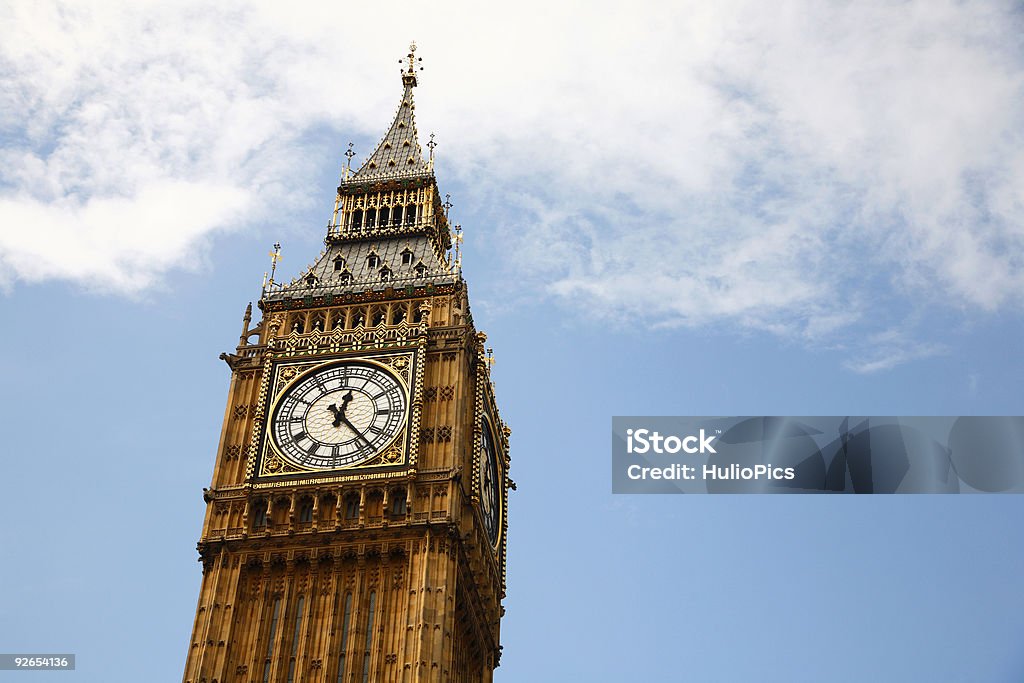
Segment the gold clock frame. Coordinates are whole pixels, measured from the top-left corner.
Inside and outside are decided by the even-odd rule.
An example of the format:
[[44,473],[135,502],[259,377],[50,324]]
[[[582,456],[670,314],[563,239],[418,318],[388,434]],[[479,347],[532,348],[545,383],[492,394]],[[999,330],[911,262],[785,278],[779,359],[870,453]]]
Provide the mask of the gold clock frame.
[[490,412],[485,410],[480,417],[480,432],[476,435],[475,456],[475,469],[474,478],[476,482],[476,496],[482,517],[483,483],[480,476],[486,454],[483,448],[483,430],[489,430],[491,442],[494,448],[498,482],[498,490],[494,504],[498,507],[497,532],[495,539],[491,546],[494,553],[498,554],[502,546],[505,530],[507,498],[506,473],[504,450],[495,421]]
[[[246,478],[249,485],[256,489],[289,486],[311,483],[325,483],[388,478],[404,476],[415,470],[418,453],[418,440],[413,437],[418,430],[422,408],[422,395],[424,350],[418,346],[413,348],[382,350],[374,353],[364,349],[354,353],[332,354],[328,357],[288,357],[268,358],[265,363],[249,449]],[[406,414],[402,428],[393,440],[380,451],[361,463],[333,469],[302,468],[289,461],[277,446],[271,434],[270,423],[280,401],[289,388],[309,375],[332,366],[356,362],[374,365],[393,376],[405,392],[407,404]]]

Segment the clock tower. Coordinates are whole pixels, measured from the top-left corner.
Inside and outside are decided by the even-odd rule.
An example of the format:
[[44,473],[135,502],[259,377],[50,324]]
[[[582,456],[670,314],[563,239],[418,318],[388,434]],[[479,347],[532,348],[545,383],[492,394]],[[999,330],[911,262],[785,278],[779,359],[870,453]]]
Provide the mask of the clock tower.
[[206,512],[198,548],[203,570],[197,609],[183,677],[184,683],[430,681],[489,682],[500,658],[499,629],[505,581],[509,433],[495,404],[485,335],[475,327],[447,216],[434,175],[433,150],[425,160],[415,127],[413,98],[418,61],[411,51],[402,73],[403,93],[392,124],[373,152],[355,172],[347,168],[337,191],[334,211],[321,254],[289,283],[266,281],[259,304],[263,319],[253,326],[250,304],[235,353],[221,355],[231,369],[228,400],[210,488],[204,490]]

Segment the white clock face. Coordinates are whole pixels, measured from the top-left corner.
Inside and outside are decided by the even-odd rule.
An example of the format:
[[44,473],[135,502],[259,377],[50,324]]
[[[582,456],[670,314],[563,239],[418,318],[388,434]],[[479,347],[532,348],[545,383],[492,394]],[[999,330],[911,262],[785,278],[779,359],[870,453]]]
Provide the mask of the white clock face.
[[272,436],[276,445],[286,458],[302,468],[335,469],[356,465],[373,457],[390,445],[405,426],[408,401],[404,387],[398,379],[385,369],[367,362],[346,362],[319,369],[302,376],[288,388],[278,404],[271,419]]
[[500,510],[501,504],[499,472],[497,461],[497,455],[489,423],[485,422],[482,432],[480,474],[480,501],[485,530],[492,546],[497,544],[500,528]]

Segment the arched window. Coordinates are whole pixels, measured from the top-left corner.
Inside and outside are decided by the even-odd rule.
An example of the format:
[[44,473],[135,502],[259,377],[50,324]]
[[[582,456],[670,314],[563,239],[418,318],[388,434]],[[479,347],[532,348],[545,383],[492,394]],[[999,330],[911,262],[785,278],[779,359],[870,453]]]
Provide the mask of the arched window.
[[358,209],[353,212],[352,217],[352,227],[357,230],[362,229],[363,217],[363,209]]
[[252,530],[261,530],[266,528],[267,524],[267,502],[264,500],[260,500],[254,503],[252,518]]
[[313,502],[309,498],[305,498],[300,502],[299,517],[299,522],[304,524],[312,522],[313,512]]
[[392,310],[392,325],[397,325],[404,321],[406,316],[405,306],[395,306]]
[[407,512],[407,500],[405,490],[395,490],[391,492],[391,507],[390,516],[394,519],[400,518],[405,516]]
[[369,598],[366,637],[366,641],[363,660],[363,674],[362,679],[363,683],[368,683],[369,679],[369,668],[371,651],[373,639],[373,631],[376,602],[376,591],[370,591]]
[[352,607],[352,593],[346,593],[344,600],[344,609],[342,623],[341,638],[338,669],[337,679],[337,683],[343,683],[345,671],[346,657],[346,653],[350,628]]
[[376,309],[373,314],[372,323],[373,326],[379,326],[383,324],[385,320],[385,313],[383,309]]
[[302,618],[304,605],[304,596],[300,595],[297,600],[295,620],[295,624],[293,633],[291,653],[289,664],[288,679],[288,683],[294,683],[294,678],[299,637]]
[[281,597],[275,597],[272,614],[267,640],[267,648],[264,666],[264,672],[263,679],[264,683],[269,683],[273,649],[280,612],[280,607]]
[[418,324],[422,321],[424,313],[418,306],[414,309],[413,316],[413,322]]
[[344,515],[344,519],[347,521],[354,521],[358,519],[359,515],[359,496],[351,494],[345,498]]

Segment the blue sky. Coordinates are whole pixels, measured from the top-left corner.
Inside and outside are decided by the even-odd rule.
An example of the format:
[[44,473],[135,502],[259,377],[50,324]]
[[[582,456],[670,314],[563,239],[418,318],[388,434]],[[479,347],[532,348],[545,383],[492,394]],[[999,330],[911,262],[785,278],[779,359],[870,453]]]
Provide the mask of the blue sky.
[[0,649],[76,651],[79,670],[40,678],[88,681],[177,680],[182,670],[200,578],[195,550],[228,384],[228,369],[216,356],[235,345],[245,304],[257,297],[270,243],[284,243],[284,274],[298,273],[319,251],[345,146],[351,139],[361,159],[385,131],[400,94],[397,62],[415,37],[427,68],[416,92],[418,129],[438,133],[438,179],[466,233],[464,265],[475,321],[490,336],[501,412],[513,429],[508,612],[502,624],[505,653],[496,680],[1016,681],[1024,677],[1024,552],[1021,496],[819,497],[612,497],[608,475],[610,417],[619,414],[1023,414],[1024,255],[1024,58],[1021,14],[1010,3],[785,3],[770,11],[757,3],[558,4],[537,24],[538,7],[400,6],[384,10],[194,8],[152,2],[92,9],[19,2],[0,9],[0,283],[3,461],[7,467]]

